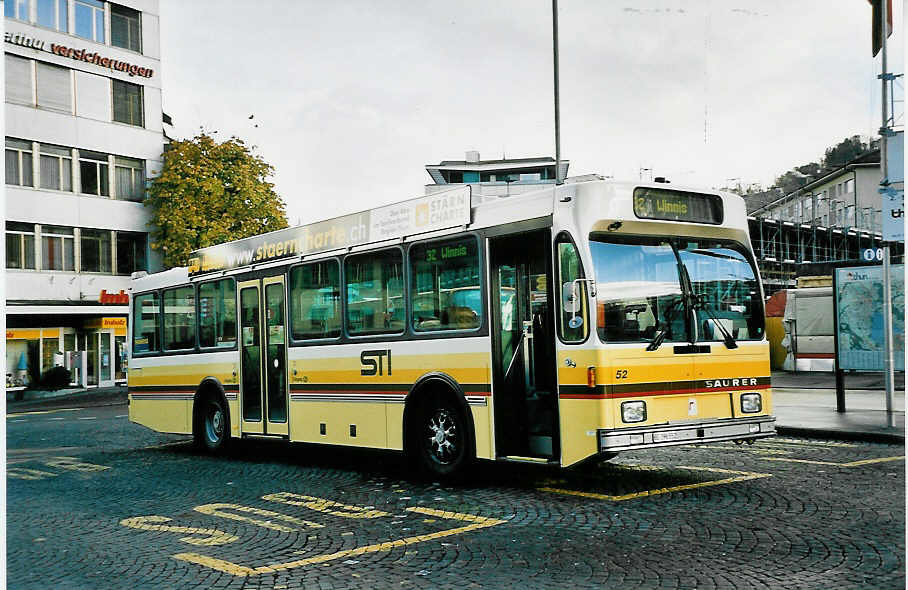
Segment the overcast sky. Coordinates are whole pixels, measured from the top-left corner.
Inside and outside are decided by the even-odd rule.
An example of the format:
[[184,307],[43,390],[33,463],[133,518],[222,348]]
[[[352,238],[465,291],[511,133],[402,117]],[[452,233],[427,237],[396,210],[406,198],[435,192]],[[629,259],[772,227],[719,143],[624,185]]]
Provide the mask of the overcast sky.
[[[164,110],[173,117],[176,138],[193,137],[201,125],[224,138],[237,134],[275,167],[275,188],[285,201],[291,226],[421,195],[431,181],[423,166],[445,160],[463,160],[465,150],[479,150],[483,159],[554,156],[551,0],[270,1],[160,0]],[[596,173],[635,180],[644,167],[677,183],[722,187],[731,179],[771,185],[774,178],[792,166],[820,159],[824,149],[849,136],[875,134],[880,125],[879,57],[871,58],[871,8],[865,0],[559,0],[562,158],[570,160],[569,175]],[[889,71],[903,73],[902,2],[895,0],[895,34],[890,38]]]

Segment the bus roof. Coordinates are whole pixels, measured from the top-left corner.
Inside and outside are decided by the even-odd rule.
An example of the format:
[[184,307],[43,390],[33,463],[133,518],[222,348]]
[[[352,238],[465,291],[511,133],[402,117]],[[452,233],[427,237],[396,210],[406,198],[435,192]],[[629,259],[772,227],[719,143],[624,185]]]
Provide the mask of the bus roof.
[[627,202],[617,210],[612,206],[608,212],[612,218],[618,210],[625,219],[635,219],[630,197],[638,187],[668,193],[690,193],[721,198],[724,208],[732,212],[731,221],[736,230],[747,229],[742,197],[730,193],[659,183],[607,180],[587,175],[559,186],[549,185],[539,190],[505,197],[490,197],[472,193],[471,185],[460,185],[452,189],[372,209],[300,226],[280,230],[196,250],[190,256],[189,266],[136,279],[135,288],[157,288],[159,280],[162,285],[188,281],[191,277],[301,257],[309,255],[419,236],[460,228],[476,229],[553,215],[557,194],[563,201],[567,195],[585,202],[582,216],[590,220],[590,213],[604,206],[609,195]]

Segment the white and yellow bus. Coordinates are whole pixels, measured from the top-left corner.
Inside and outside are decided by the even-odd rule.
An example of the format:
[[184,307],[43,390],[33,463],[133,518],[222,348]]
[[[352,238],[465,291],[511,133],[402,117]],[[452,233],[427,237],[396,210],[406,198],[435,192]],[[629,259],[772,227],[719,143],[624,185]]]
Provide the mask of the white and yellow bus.
[[440,476],[457,472],[475,459],[546,463],[565,467],[624,451],[712,441],[750,441],[775,434],[761,284],[751,248],[743,199],[733,194],[677,188],[668,184],[584,181],[491,201],[471,197],[469,185],[389,206],[195,251],[188,267],[134,278],[131,290],[130,420],[161,432],[191,434],[207,450],[220,451],[231,439],[263,438],[402,451],[425,471]]

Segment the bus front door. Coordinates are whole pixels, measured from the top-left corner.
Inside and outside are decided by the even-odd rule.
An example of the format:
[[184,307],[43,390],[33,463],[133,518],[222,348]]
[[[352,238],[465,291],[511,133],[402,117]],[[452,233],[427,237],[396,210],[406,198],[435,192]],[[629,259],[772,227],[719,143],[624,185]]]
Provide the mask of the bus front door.
[[490,273],[493,349],[493,398],[495,422],[496,452],[499,457],[521,457],[555,459],[559,456],[557,424],[558,401],[555,377],[554,323],[551,298],[550,232],[543,231],[490,239]]
[[285,287],[283,274],[239,283],[241,326],[241,389],[242,433],[284,436],[289,435],[288,420],[287,352]]

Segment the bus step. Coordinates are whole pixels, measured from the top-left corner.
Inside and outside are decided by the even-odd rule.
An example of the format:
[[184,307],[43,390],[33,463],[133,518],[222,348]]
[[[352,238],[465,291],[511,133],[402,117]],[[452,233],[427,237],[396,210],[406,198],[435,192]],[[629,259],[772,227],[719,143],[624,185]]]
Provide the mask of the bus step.
[[273,434],[249,433],[243,433],[241,438],[248,439],[275,440],[286,440],[289,438],[287,435]]
[[550,459],[538,457],[510,456],[504,456],[499,459],[503,461],[525,463],[544,464],[557,465],[558,461]]

